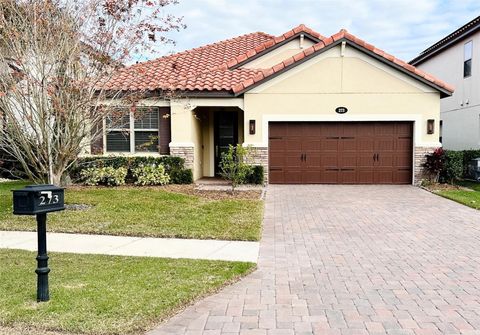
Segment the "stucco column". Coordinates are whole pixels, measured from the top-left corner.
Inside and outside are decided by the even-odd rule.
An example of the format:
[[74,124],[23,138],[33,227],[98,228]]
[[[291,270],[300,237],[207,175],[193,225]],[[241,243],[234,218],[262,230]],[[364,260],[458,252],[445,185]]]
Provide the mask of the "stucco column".
[[186,100],[179,101],[171,102],[171,133],[172,141],[170,144],[170,155],[185,158],[185,167],[193,170],[194,181],[202,177],[202,128],[201,121],[195,114],[194,109],[195,107]]

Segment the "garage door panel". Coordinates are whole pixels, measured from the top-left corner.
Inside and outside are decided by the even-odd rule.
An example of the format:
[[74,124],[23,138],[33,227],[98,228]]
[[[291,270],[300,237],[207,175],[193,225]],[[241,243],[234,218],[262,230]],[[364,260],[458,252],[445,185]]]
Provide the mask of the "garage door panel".
[[373,168],[375,162],[373,158],[374,153],[373,152],[371,153],[357,153],[356,160],[356,166],[359,167],[364,167]]
[[339,183],[339,172],[337,169],[333,170],[334,169],[331,170],[327,168],[328,169],[323,170],[321,174],[321,182],[324,183],[329,183],[334,184]]
[[413,145],[413,139],[411,138],[404,138],[401,137],[397,139],[396,144],[396,150],[399,151],[403,151],[410,152]]
[[413,124],[409,122],[289,122],[284,123],[271,123],[269,127],[269,166],[274,169],[270,169],[270,182],[275,183],[359,183],[363,184],[380,183],[385,184],[396,183],[400,184],[411,183],[413,155]]
[[337,152],[339,149],[339,140],[336,138],[331,138],[327,137],[321,141],[321,150],[325,152],[332,151]]
[[317,138],[312,137],[308,137],[304,139],[302,143],[302,149],[307,152],[310,151],[321,151],[322,147],[322,143],[321,139],[317,137]]
[[269,148],[270,152],[283,152],[285,151],[286,141],[283,139],[270,139],[269,144]]
[[374,172],[373,167],[369,169],[359,168],[358,167],[357,174],[357,179],[358,183],[365,184],[373,184],[374,182]]
[[340,150],[343,151],[350,151],[357,152],[358,143],[356,139],[354,137],[352,138],[340,140]]
[[342,184],[356,184],[357,182],[357,173],[354,168],[350,170],[341,170],[340,173],[340,179]]
[[286,129],[286,136],[302,136],[303,134],[303,130],[304,126],[303,123],[295,123],[291,122],[293,123],[288,123],[288,125]]
[[284,171],[284,177],[285,183],[298,184],[302,183],[302,175],[301,170],[290,170],[290,169]]

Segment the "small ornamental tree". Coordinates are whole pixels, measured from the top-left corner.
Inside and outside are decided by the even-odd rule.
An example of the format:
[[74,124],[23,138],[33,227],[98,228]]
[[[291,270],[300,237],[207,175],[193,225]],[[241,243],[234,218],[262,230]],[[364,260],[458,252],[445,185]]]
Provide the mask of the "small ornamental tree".
[[[184,28],[182,19],[165,13],[169,6],[176,4],[179,0],[84,0],[80,1],[60,0],[0,0],[0,148],[9,156],[18,161],[27,176],[34,181],[60,184],[65,171],[75,162],[78,156],[96,137],[101,136],[102,128],[98,126],[106,115],[113,111],[108,106],[115,104],[128,104],[133,106],[143,92],[125,93],[113,92],[107,89],[108,80],[120,67],[132,60],[133,55],[153,52],[165,43],[173,42],[165,36],[170,31]],[[137,76],[146,76],[140,71]]]
[[435,149],[433,153],[425,155],[425,161],[423,164],[423,166],[430,175],[433,182],[438,182],[440,172],[443,170],[445,162],[445,153],[442,147]]
[[221,171],[220,173],[223,178],[230,181],[232,189],[232,193],[234,193],[237,186],[244,183],[252,168],[251,164],[249,164],[248,160],[251,156],[250,149],[249,147],[243,147],[240,143],[236,146],[230,145],[228,151],[222,153],[221,158],[220,167]]

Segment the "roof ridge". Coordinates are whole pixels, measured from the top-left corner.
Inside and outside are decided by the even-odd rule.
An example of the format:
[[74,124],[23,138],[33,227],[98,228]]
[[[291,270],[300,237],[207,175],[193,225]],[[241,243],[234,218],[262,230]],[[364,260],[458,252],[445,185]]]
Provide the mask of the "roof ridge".
[[454,87],[439,79],[405,62],[370,44],[350,33],[345,29],[341,29],[339,32],[311,46],[267,69],[262,69],[260,75],[247,79],[231,88],[235,94],[264,79],[289,67],[301,60],[314,54],[329,45],[342,39],[346,39],[353,43],[374,53],[392,63],[403,68],[414,75],[421,78],[446,90],[452,92],[454,91]]
[[321,40],[325,38],[324,36],[317,32],[311,29],[303,24],[297,26],[278,36],[274,37],[270,40],[262,43],[256,46],[256,47],[225,62],[226,68],[231,68],[250,59],[255,56],[296,35],[302,32],[307,33]]

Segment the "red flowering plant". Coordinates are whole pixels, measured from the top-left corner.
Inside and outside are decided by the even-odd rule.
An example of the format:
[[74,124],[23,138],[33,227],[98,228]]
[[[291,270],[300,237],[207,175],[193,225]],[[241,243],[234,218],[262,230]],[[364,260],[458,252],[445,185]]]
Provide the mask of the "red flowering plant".
[[430,176],[431,180],[438,183],[440,173],[443,169],[445,164],[445,152],[443,148],[439,147],[439,148],[435,149],[432,153],[425,155],[425,161],[422,166],[423,166]]

